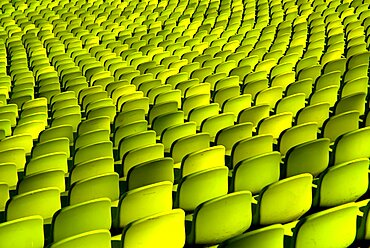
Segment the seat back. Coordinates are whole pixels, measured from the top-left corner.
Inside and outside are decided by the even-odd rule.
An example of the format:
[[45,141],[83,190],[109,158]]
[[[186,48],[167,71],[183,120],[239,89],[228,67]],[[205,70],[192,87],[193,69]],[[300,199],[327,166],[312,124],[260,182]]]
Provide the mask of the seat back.
[[100,198],[65,207],[60,210],[54,215],[52,223],[52,230],[53,242],[57,242],[66,238],[86,232],[101,229],[109,230],[111,227],[111,201],[107,198]]
[[5,248],[11,248],[15,247],[20,248],[29,248],[31,243],[35,248],[40,248],[44,247],[43,221],[41,216],[36,215],[16,219],[11,221],[4,222],[0,224],[0,232],[1,246]]
[[118,227],[122,228],[135,221],[155,214],[168,211],[172,209],[172,189],[173,185],[172,182],[164,181],[144,186],[131,190],[127,192],[121,197],[118,208],[118,216],[117,223],[114,224]]
[[347,247],[352,244],[356,236],[356,224],[357,214],[359,211],[357,206],[353,203],[347,204],[325,210],[306,217],[299,221],[294,229],[293,236],[293,242],[291,243],[291,247],[301,248],[318,247],[326,247],[330,246],[337,247]]
[[[252,221],[252,213],[251,206],[252,196],[249,191],[242,191],[228,194],[224,196],[217,197],[202,204],[196,208],[193,219],[191,231],[188,237],[189,244],[197,244],[214,245],[241,234],[247,230],[250,226]],[[223,231],[227,229],[227,232]]]
[[174,209],[172,210],[156,214],[139,220],[134,222],[129,225],[123,230],[122,239],[122,247],[132,248],[136,247],[139,239],[141,244],[144,247],[153,247],[176,248],[182,248],[185,244],[185,214],[183,210],[179,209]]
[[311,208],[312,202],[312,180],[313,178],[311,174],[302,174],[281,180],[264,188],[260,194],[257,213],[258,215],[258,223],[261,225],[265,225],[290,222],[298,219]]

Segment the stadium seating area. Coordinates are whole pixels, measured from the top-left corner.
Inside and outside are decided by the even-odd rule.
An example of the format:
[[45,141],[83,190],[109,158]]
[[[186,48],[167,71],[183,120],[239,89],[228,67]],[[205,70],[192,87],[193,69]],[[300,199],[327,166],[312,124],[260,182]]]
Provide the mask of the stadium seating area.
[[370,242],[370,198],[369,183],[370,127],[369,63],[370,53],[370,0],[0,0],[0,248],[180,248],[184,247],[257,248],[326,248],[363,247]]

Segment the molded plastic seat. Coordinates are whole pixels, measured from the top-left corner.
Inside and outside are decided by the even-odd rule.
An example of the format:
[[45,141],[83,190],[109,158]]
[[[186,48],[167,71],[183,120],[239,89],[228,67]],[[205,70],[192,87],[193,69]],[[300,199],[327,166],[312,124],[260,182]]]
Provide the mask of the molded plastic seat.
[[[234,237],[243,233],[251,226],[252,218],[252,208],[251,210],[252,194],[248,191],[243,191],[239,192],[231,193],[224,196],[218,197],[208,201],[198,206],[195,211],[193,217],[191,230],[186,241],[192,245],[197,244],[212,245],[220,243],[230,238]],[[226,232],[223,230],[229,230]]]
[[344,134],[336,139],[333,150],[333,157],[334,155],[333,163],[338,164],[356,159],[363,158],[370,158],[370,147],[367,145],[370,138],[370,127],[364,127]]
[[330,140],[326,138],[322,138],[310,141],[309,141],[291,148],[287,153],[285,157],[285,163],[284,170],[281,172],[287,177],[297,175],[303,173],[309,173],[315,176],[319,175],[322,172],[328,167],[329,163],[329,150]]
[[209,117],[202,122],[200,129],[201,132],[205,132],[210,134],[211,140],[214,140],[218,131],[227,127],[234,125],[234,115],[231,113],[225,113]]
[[174,209],[172,210],[160,213],[141,219],[132,223],[125,228],[122,234],[122,247],[133,248],[138,247],[137,241],[140,240],[140,247],[152,247],[175,248],[182,248],[185,244],[185,214],[183,210],[179,209]]
[[272,135],[255,135],[255,136],[242,140],[238,142],[233,146],[231,154],[232,161],[232,165],[233,169],[240,161],[250,158],[254,156],[260,155],[264,153],[271,152],[273,151],[273,139]]
[[279,150],[283,156],[293,147],[309,141],[314,140],[317,138],[317,132],[318,128],[316,123],[314,122],[310,122],[312,123],[306,123],[298,125],[295,126],[285,130],[281,134],[278,141]]
[[110,248],[111,246],[111,236],[109,230],[95,230],[83,233],[73,236],[66,238],[50,245],[51,248],[70,248],[77,247],[106,248]]
[[117,202],[119,198],[119,175],[116,173],[107,173],[97,176],[88,178],[77,182],[73,184],[69,190],[69,194],[68,197],[69,201],[69,205],[73,205],[94,199],[106,197],[110,199],[114,206],[116,200]]
[[69,184],[71,185],[76,182],[82,180],[92,177],[102,175],[102,174],[114,172],[114,161],[113,157],[100,157],[95,159],[87,160],[87,161],[76,164],[74,166],[70,172],[69,179]]
[[221,166],[225,166],[225,147],[221,145],[215,146],[193,152],[184,157],[181,164],[181,176],[183,177],[191,174],[197,172],[207,169],[213,168]]
[[131,150],[124,155],[122,161],[122,172],[123,176],[127,176],[128,173],[131,168],[135,167],[135,166],[148,161],[164,157],[164,148],[163,144],[158,143],[160,144],[156,144],[148,145]]
[[193,173],[183,177],[179,183],[177,189],[177,193],[175,201],[173,206],[181,208],[186,211],[192,211],[199,205],[204,202],[220,196],[228,194],[228,168],[224,166],[221,166],[208,169],[204,169]]
[[24,217],[15,219],[15,220],[4,222],[0,224],[0,232],[1,246],[5,248],[11,248],[15,247],[22,248],[29,248],[31,243],[34,248],[40,248],[44,247],[43,221],[42,217],[38,215],[34,216]]
[[293,118],[293,114],[289,112],[284,112],[286,113],[277,114],[266,118],[260,121],[259,125],[258,125],[257,129],[258,134],[271,134],[275,140],[276,139],[279,138],[280,134],[285,130],[291,127],[292,125]]
[[241,140],[251,137],[252,137],[252,123],[242,123],[231,126],[220,130],[217,134],[215,140],[215,144],[225,146],[226,152],[225,150],[226,155],[230,155],[231,153],[232,148],[234,144]]
[[264,188],[259,195],[257,210],[258,216],[256,220],[261,225],[265,225],[290,222],[298,219],[311,208],[312,202],[312,180],[313,178],[311,174],[302,174],[284,179],[283,179]]
[[130,169],[128,173],[127,178],[128,190],[132,190],[140,187],[156,183],[164,181],[174,182],[173,159],[167,157],[165,158],[161,158],[142,163]]
[[368,165],[369,159],[365,158],[363,159],[357,159],[330,167],[321,174],[318,182],[317,189],[314,199],[314,204],[321,207],[331,207],[340,205],[346,203],[357,201],[362,195],[366,193],[369,185],[368,172]]
[[294,229],[292,242],[290,247],[304,248],[313,247],[326,247],[330,246],[337,247],[347,247],[351,245],[355,239],[356,235],[356,223],[357,215],[359,211],[357,207],[353,202],[312,214],[300,220]]
[[163,212],[170,211],[172,208],[172,188],[173,186],[171,182],[165,181],[140,187],[129,191],[122,195],[119,202],[118,207],[118,211],[116,223],[113,224],[119,228],[123,228],[133,222],[150,216],[156,214]]
[[111,201],[107,198],[101,198],[93,200],[87,201],[72,206],[68,206],[63,208],[56,213],[53,218],[52,225],[52,230],[53,242],[57,242],[66,238],[86,232],[101,229],[109,230],[111,227]]
[[51,187],[49,188],[45,188],[32,191],[12,197],[6,207],[6,217],[7,221],[29,216],[35,215],[39,215],[43,218],[46,223],[50,223],[51,219],[55,212],[61,208],[60,192],[58,188]]
[[217,247],[221,248],[235,248],[248,247],[271,248],[284,248],[284,227],[280,224],[276,224],[269,226],[265,227],[251,231],[245,233],[235,237],[222,243],[222,244]]
[[326,120],[323,126],[323,137],[328,138],[333,142],[341,135],[358,129],[359,127],[359,117],[360,115],[358,111],[349,111],[339,114],[335,115]]
[[[241,161],[237,163],[233,170],[232,183],[232,191],[237,191],[248,190],[255,194],[259,193],[264,187],[278,181],[280,176],[280,162],[281,156],[279,152],[268,152]],[[265,173],[261,173],[262,170]]]

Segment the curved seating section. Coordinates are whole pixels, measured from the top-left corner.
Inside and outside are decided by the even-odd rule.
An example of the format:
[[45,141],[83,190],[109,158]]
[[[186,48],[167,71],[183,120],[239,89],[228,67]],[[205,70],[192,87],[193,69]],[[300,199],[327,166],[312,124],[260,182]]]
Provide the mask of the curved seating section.
[[85,247],[156,247],[173,248],[207,246],[218,247],[345,247],[367,243],[370,237],[367,231],[369,207],[370,112],[369,97],[370,21],[369,0],[164,0],[54,0],[0,0],[0,235],[2,248]]

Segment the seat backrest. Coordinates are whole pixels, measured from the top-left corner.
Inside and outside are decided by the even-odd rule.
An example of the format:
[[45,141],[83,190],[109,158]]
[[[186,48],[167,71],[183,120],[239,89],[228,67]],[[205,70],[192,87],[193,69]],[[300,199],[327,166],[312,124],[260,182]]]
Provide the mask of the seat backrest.
[[101,157],[93,159],[74,165],[74,166],[70,172],[69,179],[69,184],[71,185],[76,182],[81,180],[107,173],[114,172],[114,161],[113,157]]
[[333,142],[341,135],[358,129],[359,127],[359,121],[360,113],[357,111],[350,111],[335,115],[331,117],[324,122],[323,129],[323,137],[328,138]]
[[155,214],[162,212],[168,211],[172,209],[172,189],[173,185],[172,182],[164,181],[140,187],[129,191],[124,194],[121,198],[118,207],[118,216],[117,223],[114,223],[115,226],[122,228],[126,226],[132,222],[149,216]]
[[[122,247],[128,248],[132,248],[137,247],[138,239],[143,246],[144,247],[151,247],[182,248],[185,244],[185,212],[181,209],[175,209],[160,213],[141,219],[130,224],[123,230],[122,239]],[[150,232],[146,231],[150,229]]]
[[171,147],[173,143],[174,142],[179,139],[190,135],[196,134],[196,123],[194,122],[187,122],[185,123],[171,126],[166,129],[162,132],[161,138],[161,142],[164,146],[165,152],[169,152]]
[[50,140],[45,142],[39,143],[35,146],[34,146],[32,150],[31,155],[33,158],[44,155],[56,152],[65,152],[68,159],[69,156],[70,158],[70,148],[69,146],[70,142],[68,138],[66,137],[61,137],[63,138],[58,138]]
[[113,157],[113,143],[110,141],[102,141],[104,142],[100,142],[91,144],[81,147],[75,151],[73,159],[73,162],[75,165],[93,159],[101,157]]
[[291,242],[291,247],[302,248],[315,247],[326,247],[330,246],[337,247],[347,247],[351,245],[355,239],[356,235],[356,224],[357,214],[359,211],[357,206],[353,203],[349,203],[322,211],[308,216],[299,221],[294,229],[293,236],[293,242]]
[[[232,191],[239,191],[248,190],[253,194],[257,194],[265,187],[269,185],[278,181],[280,177],[280,167],[281,153],[274,151],[272,152],[264,153],[241,161],[234,167],[232,179]],[[263,171],[263,173],[260,172]]]
[[370,158],[370,146],[366,145],[370,137],[370,127],[365,127],[347,133],[337,138],[335,142],[333,152],[334,160],[334,164],[338,164],[344,162],[350,161],[354,159],[361,158]]
[[291,148],[287,153],[285,157],[285,164],[284,169],[282,172],[283,176],[289,177],[303,173],[309,173],[316,177],[318,175],[328,167],[329,163],[329,152],[330,140],[326,138],[321,138],[315,140],[309,141]]
[[225,166],[225,147],[221,145],[217,145],[219,146],[215,146],[197,151],[189,154],[182,160],[181,169],[181,176],[183,177],[189,175],[193,173],[207,169],[221,166]]
[[168,157],[164,157],[166,158],[161,158],[149,161],[138,165],[130,169],[127,176],[128,190],[132,190],[140,187],[152,184],[159,182],[166,181],[174,182],[174,175],[173,166],[174,162],[172,158]]
[[0,232],[1,246],[5,248],[10,248],[14,247],[21,248],[29,248],[31,243],[35,248],[42,248],[44,245],[43,220],[42,216],[34,215],[13,220],[1,223],[0,226]]
[[194,211],[195,208],[204,202],[223,195],[226,195],[228,191],[228,168],[224,166],[219,166],[221,167],[216,167],[199,171],[186,176],[182,178],[178,185],[176,198],[174,204],[175,207],[179,207],[186,211]]
[[286,113],[277,114],[266,118],[260,121],[258,125],[257,130],[258,134],[271,134],[275,140],[276,139],[277,139],[284,130],[290,128],[292,125],[293,118],[293,114],[289,112],[284,112]]
[[210,147],[210,138],[209,134],[205,133],[200,133],[192,135],[176,140],[173,144],[172,143],[170,154],[171,152],[171,156],[174,160],[174,163],[180,163],[186,155],[190,154],[190,153],[194,152]]
[[217,134],[215,140],[216,145],[221,145],[225,146],[226,150],[226,154],[230,154],[232,148],[238,141],[251,137],[252,135],[253,124],[249,122],[245,123],[242,123],[233,125],[220,130]]
[[65,172],[62,170],[56,170],[50,169],[52,170],[48,170],[40,172],[33,173],[32,175],[23,177],[23,179],[19,182],[17,186],[17,190],[18,194],[21,194],[35,190],[43,188],[52,187],[56,187],[61,191],[59,192],[64,192],[66,188],[65,183]]
[[288,152],[288,150],[298,145],[309,141],[314,140],[317,138],[317,132],[318,128],[316,123],[314,122],[309,122],[311,123],[306,123],[298,125],[295,126],[285,130],[281,134],[278,141],[279,150],[283,156]]
[[113,202],[119,200],[119,175],[116,173],[105,173],[107,174],[102,174],[98,176],[88,178],[77,182],[72,185],[69,191],[68,200],[69,198],[69,205],[77,204],[82,202],[99,198],[105,197],[109,198]]
[[55,212],[61,208],[60,192],[58,188],[53,187],[49,187],[32,191],[22,194],[17,195],[11,198],[6,207],[6,217],[7,221],[12,220],[23,217],[34,215],[39,215],[45,220],[52,218]]
[[[252,195],[249,191],[242,191],[229,194],[215,198],[204,203],[197,207],[194,214],[191,231],[188,237],[189,244],[204,244],[208,245],[217,244],[243,233],[250,227],[252,220],[252,211],[251,207]],[[223,231],[227,229],[227,232]]]
[[256,135],[252,137],[242,140],[238,142],[233,146],[231,154],[232,162],[232,166],[235,167],[237,163],[245,159],[250,158],[254,156],[273,151],[273,136],[269,134],[265,135]]
[[269,226],[265,227],[248,232],[226,241],[218,246],[218,248],[236,248],[245,247],[276,248],[284,248],[284,227],[280,224],[276,224]]
[[164,148],[163,144],[158,143],[158,144],[147,145],[142,147],[136,148],[130,151],[125,154],[122,160],[123,174],[125,176],[127,176],[129,170],[139,164],[152,160],[165,157],[164,156]]
[[312,202],[312,180],[313,178],[311,174],[305,173],[307,174],[302,174],[281,180],[266,187],[261,192],[259,198],[257,207],[258,223],[261,225],[266,225],[291,222],[298,219],[311,208]]
[[234,115],[231,113],[224,113],[220,114],[217,114],[219,115],[209,117],[203,121],[200,128],[201,132],[206,132],[210,134],[211,140],[214,140],[218,131],[227,127],[234,125]]
[[151,130],[147,130],[149,131],[145,131],[138,133],[132,134],[121,139],[118,146],[119,156],[120,160],[122,160],[123,156],[128,152],[131,150],[148,145],[152,145],[156,143],[156,135],[155,131]]
[[357,159],[330,167],[324,172],[320,176],[318,183],[318,189],[314,198],[314,204],[323,207],[332,207],[358,200],[362,195],[366,193],[369,185],[368,170],[369,158],[364,158],[362,159]]
[[92,247],[94,246],[104,248],[110,248],[111,246],[111,235],[109,231],[110,230],[95,230],[83,233],[63,239],[58,242],[51,244],[50,248],[63,248],[84,247]]
[[100,229],[104,229],[109,230],[111,227],[111,201],[107,198],[100,198],[65,207],[60,210],[54,215],[52,223],[52,230],[53,242],[57,242],[63,239],[79,234],[86,232]]
[[62,152],[55,152],[48,154],[39,156],[35,158],[33,158],[26,164],[25,171],[25,175],[31,175],[36,173],[45,171],[53,169],[57,170],[61,170],[65,172],[66,174],[68,171],[68,165],[67,158],[68,160],[66,153]]

